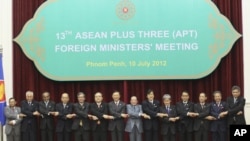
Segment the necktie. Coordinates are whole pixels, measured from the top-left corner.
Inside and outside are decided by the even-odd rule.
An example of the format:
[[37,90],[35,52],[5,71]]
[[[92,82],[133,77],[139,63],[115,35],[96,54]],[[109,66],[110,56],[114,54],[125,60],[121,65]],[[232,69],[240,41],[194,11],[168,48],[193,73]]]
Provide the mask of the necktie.
[[82,128],[83,124],[83,121],[81,119],[79,124]]
[[187,102],[184,102],[184,106],[187,106]]
[[45,103],[46,109],[48,105],[48,104],[47,100]]
[[234,98],[234,104],[237,102],[237,98]]
[[[83,125],[83,120],[81,118],[80,121],[79,125],[82,127]],[[81,103],[80,105],[83,110],[84,106],[83,103],[82,105]]]
[[29,106],[31,106],[31,102],[28,102]]
[[220,105],[220,103],[217,103],[217,107],[221,106]]
[[167,108],[167,114],[169,114],[169,106],[167,106],[166,110]]

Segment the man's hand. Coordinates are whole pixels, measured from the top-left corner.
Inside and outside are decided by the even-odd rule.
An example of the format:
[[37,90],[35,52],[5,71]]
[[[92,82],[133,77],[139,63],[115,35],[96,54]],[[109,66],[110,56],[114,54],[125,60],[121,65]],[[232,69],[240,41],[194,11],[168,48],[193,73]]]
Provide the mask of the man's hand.
[[92,115],[92,120],[99,120],[97,116]]
[[15,125],[15,120],[12,120],[7,123],[10,125]]
[[51,115],[56,116],[56,112],[50,112],[47,114]]
[[59,114],[59,112],[54,112],[54,116],[58,116]]
[[199,113],[193,113],[192,112],[191,117],[195,117],[199,116]]
[[221,118],[225,117],[228,113],[226,110],[225,112],[221,112],[219,115],[219,118]]
[[102,123],[101,122],[99,119],[97,122],[98,125]]
[[110,114],[108,119],[115,119],[115,117],[114,116],[110,116]]
[[199,115],[199,113],[189,112],[188,111],[187,116],[191,117],[195,117]]
[[70,119],[76,116],[75,114],[68,114],[67,113],[66,118]]
[[206,116],[205,119],[210,120],[216,120],[216,118],[212,116]]
[[127,118],[128,116],[128,114],[123,114],[122,112],[121,117],[123,118]]
[[26,115],[21,113],[19,115],[20,118],[26,117]]
[[91,119],[93,115],[88,114],[88,118]]
[[244,112],[240,111],[236,114],[238,115],[242,115],[243,113]]
[[169,116],[167,115],[169,114],[162,113],[157,113],[157,116],[161,118]]
[[178,119],[176,118],[172,118],[174,117],[170,118],[169,117],[169,121],[174,122]]
[[176,120],[179,120],[181,118],[179,117],[175,117]]
[[147,119],[151,119],[150,116],[144,113],[142,114],[143,118]]
[[40,116],[40,113],[37,111],[36,111],[32,113],[34,114],[32,115],[36,116]]
[[105,119],[109,119],[111,117],[109,115],[105,115],[104,113],[103,118]]

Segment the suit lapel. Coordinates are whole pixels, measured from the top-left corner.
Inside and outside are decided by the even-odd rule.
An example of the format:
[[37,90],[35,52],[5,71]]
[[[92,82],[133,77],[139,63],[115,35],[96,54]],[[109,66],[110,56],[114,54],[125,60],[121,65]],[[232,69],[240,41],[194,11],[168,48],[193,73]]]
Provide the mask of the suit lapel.
[[79,102],[78,104],[79,108],[82,110],[84,110],[85,106],[85,104],[84,102],[82,106]]

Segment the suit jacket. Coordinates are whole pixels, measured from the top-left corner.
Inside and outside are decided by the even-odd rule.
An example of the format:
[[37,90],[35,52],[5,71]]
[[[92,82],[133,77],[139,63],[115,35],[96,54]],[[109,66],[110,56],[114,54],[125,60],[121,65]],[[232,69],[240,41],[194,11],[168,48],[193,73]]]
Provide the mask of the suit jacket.
[[99,128],[103,131],[107,131],[108,125],[108,120],[104,119],[103,116],[105,113],[107,116],[108,112],[108,104],[103,102],[102,102],[99,108],[97,104],[98,103],[92,103],[91,105],[91,109],[90,107],[92,115],[97,116],[100,122],[100,124],[97,124],[98,119],[97,121],[92,121],[91,123],[92,131],[95,131],[97,127],[98,128]]
[[119,102],[118,106],[116,105],[114,101],[112,101],[108,104],[109,110],[110,115],[114,116],[114,120],[110,120],[109,122],[108,129],[109,131],[113,131],[115,128],[116,126],[118,130],[123,131],[124,131],[124,118],[121,117],[122,112],[124,115],[126,112],[126,104],[124,102],[120,101]]
[[46,129],[47,126],[47,129],[53,130],[54,128],[54,117],[53,115],[49,115],[49,112],[54,112],[55,110],[55,102],[53,101],[49,101],[47,105],[47,107],[44,101],[40,101],[39,104],[39,111],[41,115],[40,124],[40,129]]
[[180,102],[176,103],[177,115],[178,116],[180,117],[179,121],[177,123],[179,133],[180,132],[187,130],[188,132],[192,132],[193,130],[193,118],[192,118],[188,116],[187,115],[188,112],[193,112],[194,110],[194,104],[192,102],[188,101],[186,105],[182,102]]
[[227,109],[227,105],[225,101],[221,101],[218,107],[217,104],[214,102],[211,103],[210,114],[212,116],[216,118],[216,120],[212,121],[211,122],[211,131],[213,132],[217,132],[221,131],[225,132],[226,130],[227,123],[226,120],[227,122],[227,117],[221,118],[219,118],[219,114],[222,112],[227,111],[228,107]]
[[38,106],[39,108],[38,102],[33,100],[31,103],[31,105],[28,104],[27,100],[25,100],[21,102],[21,113],[25,114],[27,116],[25,117],[24,117],[21,123],[21,130],[22,132],[26,132],[28,127],[29,128],[33,129],[31,130],[35,132],[36,132],[37,126],[37,117],[33,115],[33,112],[38,111],[39,111]]
[[158,122],[159,122],[158,120],[157,113],[159,113],[160,102],[156,100],[153,100],[153,104],[147,100],[146,100],[142,102],[142,106],[143,112],[150,116],[152,118],[150,119],[144,119],[143,121],[143,125],[145,126],[143,126],[145,130],[151,130],[149,129],[157,130],[159,129]]
[[200,128],[203,124],[203,128],[204,126],[206,131],[207,130],[208,132],[209,128],[209,120],[206,120],[205,117],[209,115],[210,111],[210,104],[206,103],[204,104],[203,109],[200,103],[196,103],[194,106],[194,111],[195,113],[199,113],[199,116],[194,119],[194,127],[193,125],[194,131],[196,131],[200,130]]
[[[9,135],[13,129],[15,134],[16,135],[20,135],[20,130],[21,124],[20,124],[22,119],[18,117],[18,114],[22,113],[21,112],[21,111],[20,107],[17,107],[11,108],[8,106],[4,108],[4,114],[6,118],[6,124],[5,131],[6,135]],[[15,120],[16,124],[15,122],[15,125],[13,125],[7,124],[11,121],[14,120]]]
[[90,121],[88,117],[90,105],[88,102],[84,102],[82,106],[80,103],[75,103],[74,106],[74,112],[76,115],[75,119],[73,121],[72,128],[73,130],[77,130],[80,126],[80,122],[82,121],[82,125],[84,130],[90,130]]
[[126,106],[127,113],[129,116],[126,124],[125,131],[128,132],[132,132],[133,127],[136,126],[140,133],[144,132],[143,131],[143,127],[142,120],[140,116],[143,112],[142,110],[142,106],[140,105],[136,105],[134,106],[130,104],[129,104],[127,105]]
[[161,124],[161,134],[163,135],[167,135],[168,132],[172,132],[170,133],[175,134],[176,132],[176,126],[175,122],[173,122],[169,121],[169,118],[175,117],[177,116],[176,107],[174,105],[170,105],[169,110],[166,110],[168,109],[164,106],[160,107],[160,112],[163,113],[167,113],[168,115],[168,117],[160,118]]
[[244,113],[240,115],[238,115],[236,114],[240,111],[244,112],[245,100],[246,99],[241,96],[237,98],[236,103],[234,103],[234,97],[231,96],[227,98],[228,112],[228,125],[235,124],[241,124],[245,125],[246,123]]
[[67,132],[71,132],[72,123],[72,119],[70,119],[66,118],[66,115],[71,114],[72,114],[73,110],[73,104],[71,103],[67,103],[65,108],[64,109],[63,103],[57,103],[56,106],[56,111],[59,112],[59,116],[58,114],[57,119],[56,132],[63,132],[64,130],[64,128]]

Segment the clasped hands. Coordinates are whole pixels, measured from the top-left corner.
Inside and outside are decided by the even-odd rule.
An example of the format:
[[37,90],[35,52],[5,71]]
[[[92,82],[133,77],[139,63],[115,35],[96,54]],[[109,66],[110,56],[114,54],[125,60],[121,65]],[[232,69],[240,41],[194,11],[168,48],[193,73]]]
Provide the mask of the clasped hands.
[[199,116],[199,113],[192,112],[188,112],[187,115],[187,116],[191,117],[195,117]]

